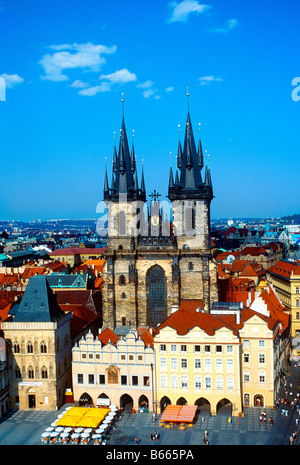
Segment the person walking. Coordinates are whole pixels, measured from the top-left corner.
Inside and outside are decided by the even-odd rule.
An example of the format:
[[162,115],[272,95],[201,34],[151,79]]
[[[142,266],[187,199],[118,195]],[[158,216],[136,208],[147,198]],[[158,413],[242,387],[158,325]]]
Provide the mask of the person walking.
[[139,438],[135,437],[135,445],[139,444],[138,443],[138,439]]

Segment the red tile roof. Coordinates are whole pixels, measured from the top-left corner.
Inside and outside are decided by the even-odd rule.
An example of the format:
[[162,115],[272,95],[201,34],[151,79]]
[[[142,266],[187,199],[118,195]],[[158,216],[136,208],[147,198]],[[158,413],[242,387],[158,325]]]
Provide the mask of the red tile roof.
[[276,264],[268,269],[269,272],[276,274],[284,278],[290,279],[289,278],[291,277],[292,273],[297,275],[300,274],[300,264],[296,262],[291,262],[283,260],[279,260]]
[[101,332],[98,336],[98,338],[101,342],[104,347],[109,341],[109,339],[111,343],[116,346],[119,339],[119,337],[109,328],[107,328]]
[[50,253],[49,252],[49,256],[61,256],[72,255],[87,254],[91,254],[98,255],[103,253],[105,249],[106,248],[94,248],[74,247],[68,247],[70,248],[56,249]]

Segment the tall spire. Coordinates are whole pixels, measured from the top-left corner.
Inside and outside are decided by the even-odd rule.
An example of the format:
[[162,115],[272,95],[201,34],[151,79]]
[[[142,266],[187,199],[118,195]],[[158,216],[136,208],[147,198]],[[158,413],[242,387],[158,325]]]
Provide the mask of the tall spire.
[[[203,166],[203,153],[200,135],[200,124],[199,127],[199,138],[198,149],[196,147],[190,114],[189,101],[189,92],[187,87],[187,115],[183,148],[183,150],[179,139],[178,145],[177,164],[180,174],[180,183],[179,180],[178,172],[176,173],[175,182],[172,187],[169,176],[169,191],[168,196],[170,200],[183,199],[195,199],[202,198],[204,195],[212,198],[212,190],[211,181],[208,183],[203,183],[201,173]],[[208,179],[210,179],[210,174],[208,169]]]
[[132,147],[130,152],[125,124],[124,107],[124,95],[122,92],[122,119],[118,152],[117,152],[114,135],[113,165],[112,182],[111,188],[109,188],[107,175],[107,171],[105,171],[105,198],[118,201],[120,194],[126,194],[129,201],[134,200],[142,200],[145,196],[145,188],[143,176],[142,177],[143,189],[138,187],[138,178],[136,168],[136,160],[134,144],[134,138],[132,138]]

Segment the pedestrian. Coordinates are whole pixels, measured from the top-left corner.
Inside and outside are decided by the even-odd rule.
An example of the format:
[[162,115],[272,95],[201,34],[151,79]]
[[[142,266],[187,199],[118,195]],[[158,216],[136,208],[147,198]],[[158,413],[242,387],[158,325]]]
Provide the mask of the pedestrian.
[[297,417],[295,421],[297,428],[299,424],[299,420]]
[[153,434],[151,432],[150,438],[153,443]]
[[288,417],[288,409],[286,409],[285,412],[285,416]]
[[155,438],[156,443],[158,440],[158,434],[156,430],[154,434]]
[[204,436],[206,439],[208,434],[206,428],[204,432]]
[[139,438],[135,437],[135,445],[139,444],[138,443],[138,439]]
[[262,416],[261,414],[259,418],[260,424],[262,423]]

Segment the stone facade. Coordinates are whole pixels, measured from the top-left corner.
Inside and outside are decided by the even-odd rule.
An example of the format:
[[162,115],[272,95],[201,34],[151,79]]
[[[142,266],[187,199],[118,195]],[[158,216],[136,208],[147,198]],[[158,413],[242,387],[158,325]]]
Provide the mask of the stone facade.
[[10,405],[11,409],[17,406],[20,410],[31,408],[38,410],[55,410],[63,405],[65,401],[64,395],[65,391],[71,384],[71,345],[70,322],[73,314],[67,314],[57,322],[15,322],[3,322],[2,325],[8,345],[8,362]]
[[[169,182],[169,205],[171,221],[165,219],[167,207],[164,202],[158,202],[156,190],[151,196],[155,199],[146,208],[147,212],[138,207],[138,201],[145,200],[146,195],[143,175],[140,189],[138,185],[133,151],[130,159],[124,120],[123,119],[119,150],[119,155],[114,150],[112,184],[109,188],[107,172],[105,176],[104,199],[107,206],[108,238],[108,248],[104,250],[105,264],[103,268],[103,328],[107,327],[118,332],[120,327],[125,326],[135,329],[146,326],[157,326],[171,314],[173,308],[178,307],[182,299],[202,300],[204,312],[209,312],[214,301],[218,301],[217,272],[217,264],[212,257],[210,231],[210,204],[213,197],[210,171],[206,165],[205,178],[202,182],[201,172],[203,161],[201,142],[197,152],[193,135],[189,113],[183,151],[179,147],[178,158],[178,166],[181,171],[181,179],[176,172],[175,183],[171,170]],[[138,219],[134,233],[132,227],[136,215]]]

